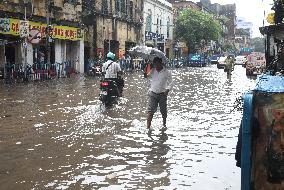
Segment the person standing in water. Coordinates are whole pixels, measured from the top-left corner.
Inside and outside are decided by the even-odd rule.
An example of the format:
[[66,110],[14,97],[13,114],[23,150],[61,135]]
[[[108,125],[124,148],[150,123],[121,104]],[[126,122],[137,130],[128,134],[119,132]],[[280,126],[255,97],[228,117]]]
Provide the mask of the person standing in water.
[[163,126],[166,127],[167,111],[167,99],[169,92],[172,88],[172,81],[173,83],[171,71],[169,71],[165,68],[161,58],[157,57],[155,57],[153,61],[154,69],[153,67],[147,75],[146,75],[150,80],[149,98],[147,112],[147,129],[150,129],[154,113],[157,111],[158,104],[159,105],[163,120]]

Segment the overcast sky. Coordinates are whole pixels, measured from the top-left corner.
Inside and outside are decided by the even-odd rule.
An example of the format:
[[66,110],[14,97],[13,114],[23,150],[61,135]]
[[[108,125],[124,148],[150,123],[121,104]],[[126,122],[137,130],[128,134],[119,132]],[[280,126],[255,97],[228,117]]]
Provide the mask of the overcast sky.
[[[272,12],[271,8],[273,3],[273,0],[211,0],[211,3],[228,4],[236,3],[237,12],[237,16],[239,17],[243,17],[248,21],[253,23],[253,37],[257,37],[261,36],[261,35],[258,28],[262,26],[263,26],[263,18],[265,21],[265,25],[268,25],[266,21],[266,17],[264,17],[264,9],[267,17],[267,14]],[[194,0],[194,2],[199,2],[199,0]]]

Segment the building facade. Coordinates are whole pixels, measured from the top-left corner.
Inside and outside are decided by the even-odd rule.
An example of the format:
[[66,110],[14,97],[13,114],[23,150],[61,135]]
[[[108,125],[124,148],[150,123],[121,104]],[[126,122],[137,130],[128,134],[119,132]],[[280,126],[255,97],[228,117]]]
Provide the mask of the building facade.
[[253,24],[252,22],[248,22],[244,19],[246,18],[238,17],[236,20],[236,30],[235,43],[238,50],[239,51],[243,48],[250,48],[251,46],[251,41]]
[[170,58],[174,55],[173,50],[173,13],[172,4],[164,0],[158,0],[154,1],[146,0],[144,2],[144,14],[143,19],[144,17],[143,32],[144,30],[143,43],[144,45],[149,46],[155,47],[164,52],[168,58]]
[[116,58],[121,58],[125,53],[128,50],[136,45],[142,44],[142,40],[143,10],[143,0],[84,0],[83,3],[83,20],[85,25],[86,31],[85,47],[86,51],[85,53],[86,59],[101,59],[105,58],[107,53],[110,51],[116,54]]
[[23,65],[32,65],[38,61],[39,57],[46,63],[61,63],[68,61],[73,65],[74,69],[80,72],[84,72],[84,45],[83,41],[84,37],[81,25],[80,17],[82,9],[82,5],[81,0],[74,1],[58,0],[49,0],[45,1],[41,0],[36,1],[26,0],[6,0],[0,2],[0,56],[1,64],[9,63]]
[[223,36],[224,40],[224,43],[234,44],[235,40],[236,21],[236,4],[229,4],[221,5],[217,3],[211,4],[211,1],[209,0],[200,0],[201,4],[202,4],[205,6],[218,17],[223,17],[221,16],[228,18],[228,22],[227,20],[226,23],[224,23],[226,27],[226,31]]

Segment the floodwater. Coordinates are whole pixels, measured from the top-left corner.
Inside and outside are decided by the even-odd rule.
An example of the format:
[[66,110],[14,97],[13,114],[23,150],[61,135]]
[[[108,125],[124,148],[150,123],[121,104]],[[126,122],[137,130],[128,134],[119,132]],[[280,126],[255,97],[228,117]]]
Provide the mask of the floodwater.
[[255,80],[246,77],[244,68],[237,65],[230,80],[222,70],[218,70],[214,64],[203,68],[184,68],[172,70],[174,82],[174,87],[168,98],[168,122],[166,131],[159,130],[162,126],[162,119],[160,113],[156,112],[153,122],[153,132],[148,132],[145,128],[148,83],[140,72],[124,75],[125,83],[124,96],[113,108],[106,110],[101,106],[98,99],[99,87],[99,78],[77,76],[72,78],[23,84],[5,85],[0,83],[0,189],[153,189],[228,190],[240,190],[240,169],[235,166],[234,154],[241,117],[241,111],[236,110],[230,113],[235,105],[235,100],[255,85]]

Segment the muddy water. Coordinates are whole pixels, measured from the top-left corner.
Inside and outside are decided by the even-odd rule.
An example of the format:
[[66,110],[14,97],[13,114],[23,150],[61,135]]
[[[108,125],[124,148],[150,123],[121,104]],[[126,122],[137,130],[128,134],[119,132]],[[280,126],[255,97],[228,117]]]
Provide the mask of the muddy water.
[[241,112],[237,111],[229,114],[234,106],[235,99],[254,86],[255,81],[246,77],[244,68],[237,65],[231,79],[227,79],[226,74],[214,65],[203,68],[187,68],[172,70],[174,81],[174,88],[168,98],[168,130],[160,131],[162,119],[160,113],[156,114],[153,120],[153,132],[148,132],[145,128],[146,119],[145,114],[148,83],[141,73],[128,74],[124,76],[126,85],[123,98],[113,108],[106,110],[101,106],[98,97],[99,80],[97,78],[79,77],[26,84],[6,85],[0,84],[0,189],[172,189],[184,189],[203,190],[230,189],[235,190],[240,189],[240,169],[235,166],[234,154],[238,130],[241,118]]

